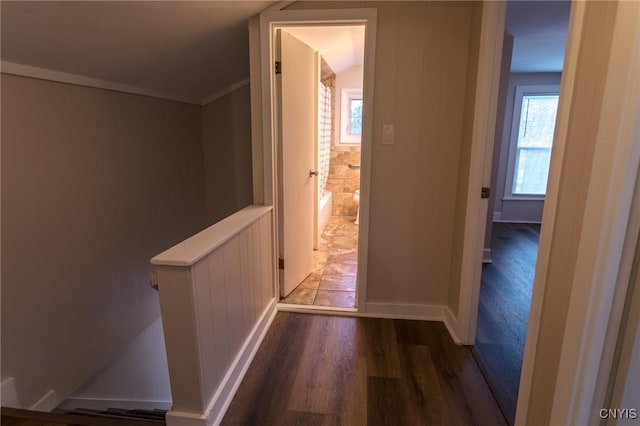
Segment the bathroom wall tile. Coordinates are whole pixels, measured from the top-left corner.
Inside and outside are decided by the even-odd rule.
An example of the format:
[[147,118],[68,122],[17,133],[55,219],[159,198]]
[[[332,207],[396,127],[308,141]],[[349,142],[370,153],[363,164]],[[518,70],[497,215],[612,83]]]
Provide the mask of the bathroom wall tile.
[[345,187],[345,180],[346,179],[329,177],[327,181],[326,189],[331,192],[336,193],[342,192],[346,192]]
[[344,178],[342,188],[343,189],[341,192],[351,193],[353,197],[353,193],[360,187],[359,175],[357,179],[353,178],[345,179]]
[[334,149],[335,150],[332,150],[330,158],[332,163],[338,165],[344,165],[348,164],[348,153],[344,151],[338,151]]
[[348,168],[347,164],[337,164],[333,162],[330,162],[329,173],[329,178],[342,178],[353,177],[353,170]]
[[335,193],[333,197],[334,199],[334,203],[336,200],[339,205],[343,206],[347,205],[351,203],[356,204],[353,200],[353,193],[345,192],[341,192],[339,193]]

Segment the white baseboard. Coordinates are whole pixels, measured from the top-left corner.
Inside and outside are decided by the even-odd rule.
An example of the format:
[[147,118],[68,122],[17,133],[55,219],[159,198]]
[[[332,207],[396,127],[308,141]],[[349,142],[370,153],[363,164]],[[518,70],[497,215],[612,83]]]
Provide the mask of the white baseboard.
[[534,221],[520,220],[504,219],[500,218],[502,219],[494,219],[494,222],[503,223],[507,223],[526,224],[541,224],[541,221]]
[[447,306],[435,305],[407,304],[368,303],[366,312],[357,314],[360,316],[367,317],[398,319],[420,320],[427,321],[436,321],[443,322],[452,340],[458,345],[464,344],[462,340],[459,336],[457,319]]
[[444,308],[445,312],[444,323],[453,341],[458,345],[463,345],[464,343],[460,337],[458,332],[459,328],[457,318],[453,314],[448,306]]
[[360,316],[367,317],[398,319],[420,320],[429,321],[444,321],[445,315],[445,307],[437,305],[408,304],[374,303],[366,303],[366,310],[360,313]]
[[45,395],[29,407],[29,410],[33,411],[50,412],[56,408],[58,404],[56,393],[54,390],[49,390]]
[[84,408],[98,410],[105,410],[109,408],[132,409],[140,409],[147,410],[160,409],[167,410],[171,408],[172,401],[151,401],[131,400],[113,399],[91,398],[68,398],[57,407],[64,410],[73,410],[77,408]]
[[494,222],[499,221],[497,222],[501,221],[502,216],[502,212],[496,211],[494,211],[493,214],[493,220]]
[[485,248],[484,247],[483,252],[482,262],[486,264],[491,263],[492,263],[492,253],[490,248]]
[[12,376],[2,381],[0,385],[0,391],[1,407],[22,408],[18,395],[15,380]]
[[210,401],[205,412],[201,414],[176,411],[171,410],[167,413],[166,420],[167,426],[207,426],[220,424],[239,386],[274,318],[277,312],[275,299],[273,299],[262,315],[245,341],[241,349],[228,370],[218,389]]

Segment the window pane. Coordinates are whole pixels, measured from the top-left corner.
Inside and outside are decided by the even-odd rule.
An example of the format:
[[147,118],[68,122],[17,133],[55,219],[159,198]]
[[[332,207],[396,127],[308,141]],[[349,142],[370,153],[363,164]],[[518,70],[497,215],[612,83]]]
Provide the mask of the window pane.
[[513,192],[515,194],[545,195],[546,189],[550,162],[551,148],[520,148],[517,152]]
[[550,148],[553,141],[553,135],[555,124],[558,101],[558,95],[525,95],[523,97],[519,128],[518,141],[518,147],[545,147]]
[[544,195],[546,191],[547,180],[550,162],[550,157],[558,103],[558,95],[523,95],[520,118],[514,172],[512,194]]
[[361,135],[362,119],[362,99],[350,99],[350,112],[349,133],[353,135]]

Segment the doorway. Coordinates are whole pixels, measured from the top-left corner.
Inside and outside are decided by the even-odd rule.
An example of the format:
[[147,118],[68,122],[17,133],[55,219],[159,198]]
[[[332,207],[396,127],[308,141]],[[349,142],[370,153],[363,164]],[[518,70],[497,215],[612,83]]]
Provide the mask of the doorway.
[[355,309],[358,274],[359,215],[362,157],[363,112],[366,106],[363,95],[365,26],[352,24],[312,25],[275,27],[275,50],[280,73],[276,76],[277,120],[278,232],[279,276],[281,304],[321,308]]
[[[553,140],[570,7],[568,2],[545,4],[538,2],[508,2],[507,9],[494,147],[490,186],[493,193],[489,203],[480,288],[476,335],[473,352],[509,424],[514,422],[532,294],[551,151]],[[555,31],[556,37],[548,46],[536,41],[541,35]]]

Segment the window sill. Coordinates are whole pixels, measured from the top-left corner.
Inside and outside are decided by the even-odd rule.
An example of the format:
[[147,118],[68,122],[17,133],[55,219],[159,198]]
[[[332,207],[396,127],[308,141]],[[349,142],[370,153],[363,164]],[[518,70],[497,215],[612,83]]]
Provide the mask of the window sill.
[[545,196],[540,196],[525,195],[521,196],[506,196],[502,198],[502,201],[543,201],[545,200]]

